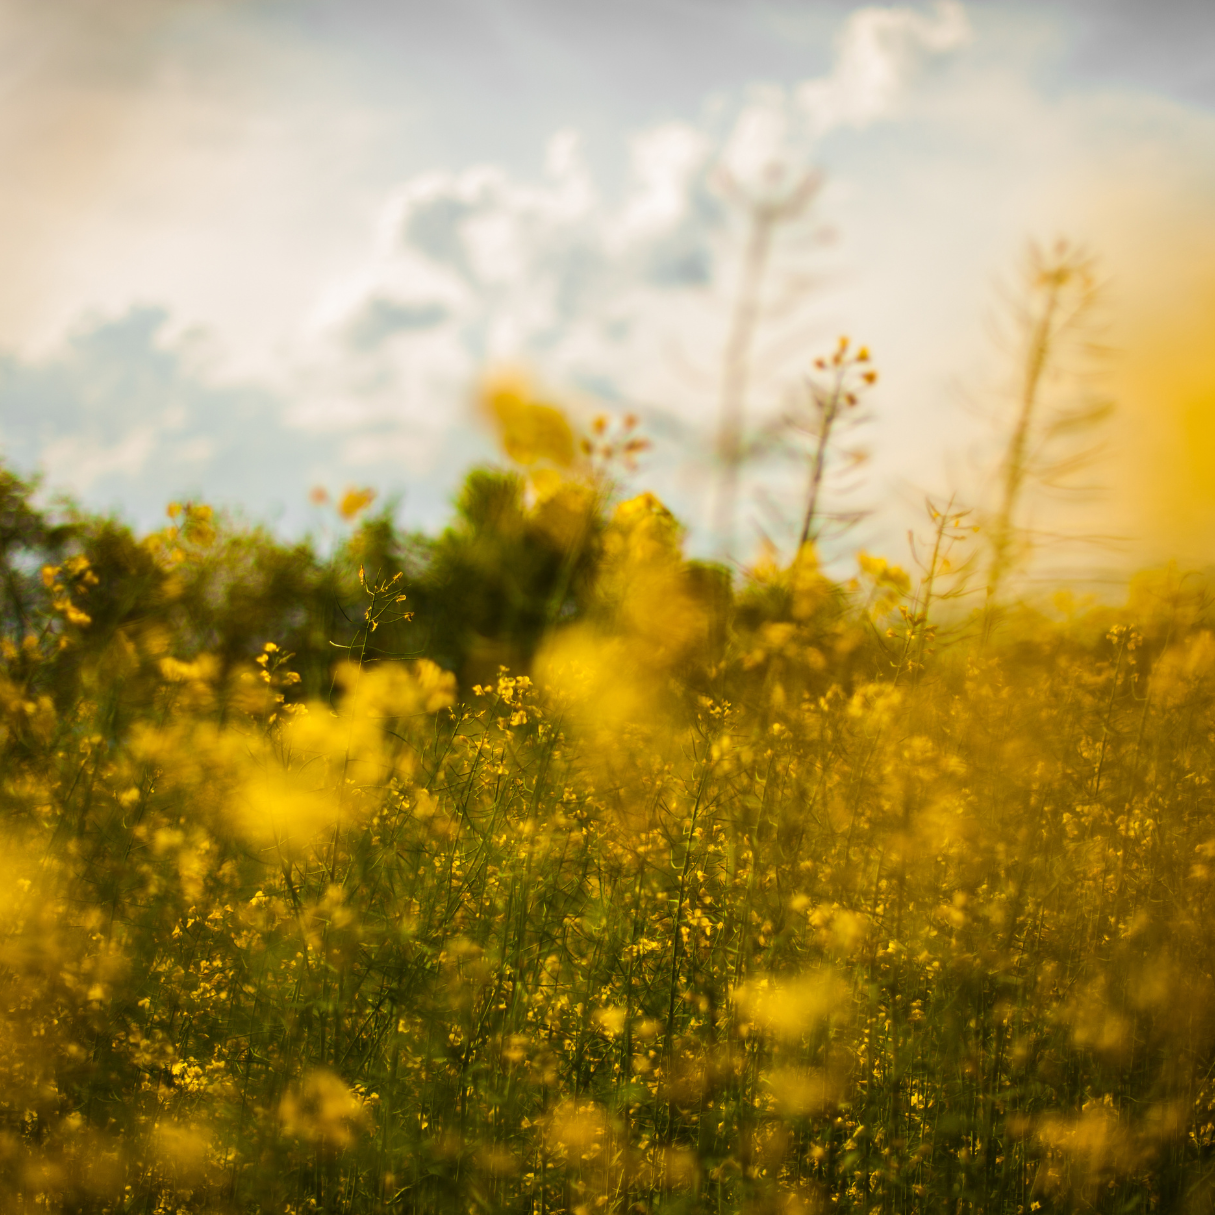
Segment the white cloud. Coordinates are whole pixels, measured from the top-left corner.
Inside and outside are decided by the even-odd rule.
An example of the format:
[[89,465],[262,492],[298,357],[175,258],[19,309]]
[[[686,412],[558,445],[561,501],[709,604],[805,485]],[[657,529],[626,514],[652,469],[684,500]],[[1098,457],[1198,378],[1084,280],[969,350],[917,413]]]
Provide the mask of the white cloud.
[[264,518],[282,510],[294,529],[302,523],[308,484],[332,471],[327,446],[283,427],[277,401],[262,389],[214,383],[194,365],[195,352],[169,335],[167,313],[153,309],[135,309],[120,317],[81,325],[63,345],[41,360],[0,356],[0,438],[5,459],[22,469],[45,471],[50,491],[68,491],[95,509],[117,509],[143,527],[157,526],[169,500],[200,495],[212,501],[241,506]]
[[[482,164],[457,172],[425,173],[400,184],[384,206],[370,259],[327,292],[315,311],[305,368],[294,387],[296,419],[313,428],[377,427],[384,433],[348,441],[342,450],[353,465],[396,449],[417,469],[427,463],[451,428],[468,424],[464,406],[473,378],[492,361],[525,359],[567,392],[586,389],[641,405],[660,404],[657,424],[677,427],[685,449],[706,448],[716,409],[716,379],[738,253],[740,213],[719,189],[722,167],[744,188],[768,188],[783,174],[790,178],[810,166],[817,140],[833,127],[867,125],[894,114],[922,59],[960,47],[968,29],[958,4],[944,2],[929,16],[908,8],[857,10],[846,23],[831,74],[788,89],[758,89],[742,104],[724,141],[687,122],[667,122],[635,134],[628,143],[631,177],[622,197],[612,201],[595,187],[576,133],[562,130],[549,141],[542,180],[526,182],[499,165]],[[755,383],[755,411],[774,408],[783,385],[778,375]],[[806,258],[791,246],[780,255],[784,285]],[[801,287],[785,293],[796,300],[806,295]]]
[[112,476],[135,477],[143,473],[157,445],[158,436],[153,426],[138,427],[110,446],[99,446],[94,440],[75,435],[67,435],[49,442],[43,450],[42,461],[48,475],[58,485],[70,486],[78,493],[88,493],[100,479]]
[[617,217],[606,222],[607,242],[609,250],[623,252],[631,243],[675,225],[687,215],[689,183],[711,153],[711,143],[703,132],[686,123],[670,122],[638,134],[630,140],[631,189]]
[[859,128],[895,113],[903,90],[926,55],[938,55],[959,49],[972,39],[972,31],[962,5],[956,0],[938,0],[933,17],[909,8],[864,7],[850,16],[839,39],[835,66],[829,77],[805,82],[795,89],[796,102],[818,136],[840,127]]
[[[497,165],[478,165],[456,173],[424,173],[400,185],[384,206],[371,260],[329,290],[315,309],[312,336],[325,335],[331,345],[324,373],[331,399],[394,393],[400,377],[416,378],[430,358],[445,380],[455,373],[461,346],[472,365],[491,359],[530,357],[561,367],[563,351],[597,349],[621,367],[622,332],[656,308],[669,311],[671,298],[721,284],[728,214],[713,177],[722,165],[745,186],[771,180],[773,165],[795,173],[809,164],[816,139],[837,125],[865,125],[891,113],[920,58],[953,50],[965,41],[969,27],[959,4],[941,0],[931,16],[906,8],[864,8],[850,16],[839,41],[836,65],[828,76],[795,87],[758,89],[741,109],[723,146],[693,124],[672,121],[641,132],[630,139],[631,182],[623,200],[612,205],[596,190],[574,131],[561,131],[550,140],[542,182],[527,184]],[[589,376],[617,375],[607,366],[581,369]],[[325,412],[315,396],[305,415],[315,419]]]
[[842,128],[860,129],[880,120],[896,117],[915,76],[927,59],[959,50],[973,38],[963,6],[955,0],[939,0],[931,16],[907,7],[864,7],[849,16],[837,41],[834,66],[827,76],[808,79],[788,90],[771,86],[758,88],[738,117],[724,151],[724,162],[734,177],[750,189],[785,188],[825,135]]

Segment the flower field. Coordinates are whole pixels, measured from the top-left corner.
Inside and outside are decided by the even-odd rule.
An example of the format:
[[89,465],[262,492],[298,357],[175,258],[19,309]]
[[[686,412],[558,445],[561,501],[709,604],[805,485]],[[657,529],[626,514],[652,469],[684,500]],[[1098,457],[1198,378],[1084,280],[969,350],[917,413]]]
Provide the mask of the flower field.
[[[141,540],[102,520],[50,524],[15,477],[5,481],[6,637],[3,644],[3,883],[0,887],[0,1182],[5,1210],[108,1212],[441,1212],[1210,1210],[1215,1169],[1215,938],[1210,930],[1214,868],[1215,650],[1208,583],[1170,570],[1138,577],[1124,606],[1007,611],[994,629],[936,611],[945,564],[918,581],[872,557],[851,586],[829,581],[806,546],[791,565],[763,562],[735,587],[721,569],[685,560],[676,521],[648,494],[609,507],[573,478],[528,499],[519,477],[482,478],[467,493],[500,500],[493,519],[469,506],[421,571],[383,520],[365,520],[331,561],[179,507],[166,531]],[[462,568],[492,587],[511,543],[530,552],[542,606],[499,627],[526,655],[526,676],[466,645],[460,672],[431,658],[464,597],[444,600]],[[552,586],[575,605],[543,624]]]

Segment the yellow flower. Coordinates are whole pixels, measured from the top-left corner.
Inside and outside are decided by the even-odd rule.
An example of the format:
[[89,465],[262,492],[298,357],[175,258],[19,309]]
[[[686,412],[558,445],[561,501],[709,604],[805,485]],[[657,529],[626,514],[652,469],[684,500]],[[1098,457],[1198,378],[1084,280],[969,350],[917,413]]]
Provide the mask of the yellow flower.
[[375,499],[375,491],[369,488],[357,489],[352,487],[347,489],[340,500],[338,507],[339,513],[344,520],[351,521]]

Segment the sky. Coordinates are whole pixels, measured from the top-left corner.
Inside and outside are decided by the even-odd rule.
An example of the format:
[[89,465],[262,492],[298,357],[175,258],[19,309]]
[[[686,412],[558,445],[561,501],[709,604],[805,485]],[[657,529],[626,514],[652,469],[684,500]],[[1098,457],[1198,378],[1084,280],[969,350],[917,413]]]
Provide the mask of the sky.
[[[440,528],[465,470],[497,454],[474,404],[484,374],[520,365],[577,420],[635,411],[654,446],[627,485],[655,489],[687,523],[692,551],[714,551],[710,505],[722,366],[753,206],[819,174],[812,202],[776,232],[753,354],[746,417],[758,434],[794,407],[814,360],[845,334],[868,345],[879,373],[859,435],[871,458],[840,508],[870,512],[849,541],[899,557],[908,529],[922,528],[924,495],[989,504],[1015,376],[1015,316],[1028,243],[1070,239],[1096,258],[1101,347],[1088,380],[1115,403],[1091,496],[1037,510],[1057,530],[1112,538],[1104,546],[1060,548],[1058,562],[1095,571],[1170,556],[1209,561],[1215,531],[1215,12],[1205,0],[860,5],[824,0],[448,0],[442,5],[396,0],[0,0],[0,455],[21,472],[41,471],[46,487],[150,529],[172,499],[205,499],[292,534],[330,526],[309,489],[372,485],[409,527]],[[784,449],[753,463],[743,488],[739,557],[765,537],[788,551],[805,491],[804,458]]]

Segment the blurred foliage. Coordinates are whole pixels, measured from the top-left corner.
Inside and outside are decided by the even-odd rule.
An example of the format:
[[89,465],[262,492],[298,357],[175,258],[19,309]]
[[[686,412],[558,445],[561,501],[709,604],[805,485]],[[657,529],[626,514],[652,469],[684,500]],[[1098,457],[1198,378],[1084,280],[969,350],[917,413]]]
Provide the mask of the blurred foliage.
[[403,534],[357,490],[338,507],[349,528],[331,556],[188,505],[172,505],[164,530],[141,538],[111,520],[32,506],[33,487],[6,473],[0,487],[0,809],[0,1194],[4,1209],[68,1212],[520,1212],[1210,1210],[1215,1187],[1215,816],[1215,625],[1210,582],[1170,569],[1140,576],[1120,609],[1059,600],[1055,611],[1010,610],[989,639],[963,614],[936,611],[955,593],[965,516],[937,512],[920,578],[866,553],[852,584],[832,582],[808,545],[788,564],[768,554],[737,585],[723,568],[686,560],[679,522],[649,493],[619,501],[593,438],[583,445],[518,390],[496,413],[520,468],[470,474],[450,528],[434,539]]
[[426,618],[427,649],[452,669],[486,680],[495,674],[499,665],[525,669],[548,625],[577,613],[587,594],[600,525],[587,494],[563,485],[526,508],[527,486],[521,475],[478,469],[469,475],[457,501],[457,520],[428,547],[426,574],[415,583],[419,610]]

